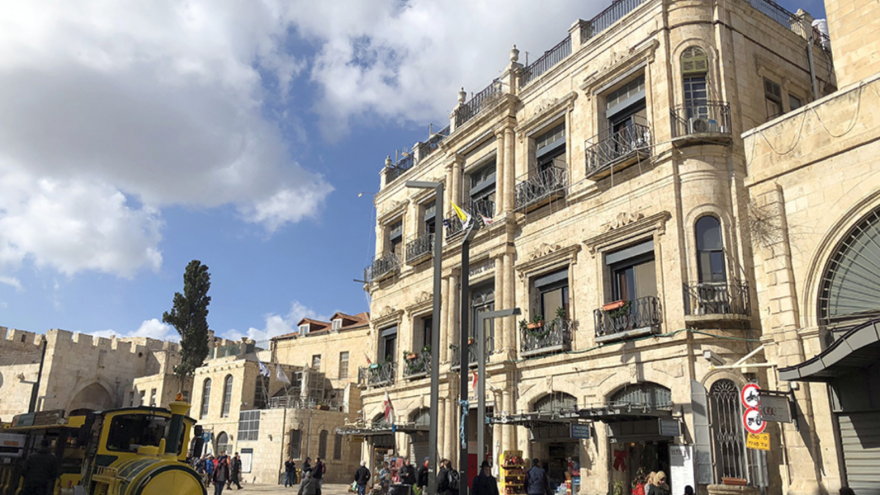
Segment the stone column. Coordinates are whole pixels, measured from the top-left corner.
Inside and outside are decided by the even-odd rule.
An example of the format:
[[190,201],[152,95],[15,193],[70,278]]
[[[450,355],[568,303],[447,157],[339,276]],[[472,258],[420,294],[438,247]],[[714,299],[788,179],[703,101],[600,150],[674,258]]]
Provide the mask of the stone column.
[[[503,270],[503,256],[498,256],[493,258],[495,274],[495,286],[494,290],[495,294],[495,310],[502,310],[508,308],[507,303],[504,297],[506,284],[505,272]],[[499,318],[494,320],[495,336],[495,342],[494,344],[495,354],[502,353],[502,359],[506,358],[505,350],[507,345],[505,336],[506,336],[505,328],[509,318]]]
[[445,435],[448,428],[445,427],[446,413],[446,399],[440,396],[438,403],[438,411],[435,412],[438,416],[438,443],[436,447],[439,454],[437,459],[438,463],[445,455],[445,451],[446,439]]
[[506,148],[504,138],[504,128],[494,131],[496,143],[496,199],[497,197],[495,212],[496,216],[500,213],[508,211],[509,207],[506,203],[505,184],[503,180],[501,180],[504,176],[506,164],[505,155]]
[[[513,254],[509,253],[505,253],[502,258],[503,259],[501,270],[504,274],[505,282],[504,291],[505,309],[516,307],[515,288],[517,281],[514,271],[513,264]],[[516,331],[517,327],[515,318],[507,318],[505,325],[505,334],[504,341],[510,350],[509,355],[510,358],[515,358],[517,354],[517,338]]]
[[462,207],[462,198],[461,200],[462,190],[461,184],[462,178],[462,170],[464,161],[464,157],[460,155],[455,155],[452,167],[452,182],[451,201]]
[[504,213],[512,212],[515,207],[515,200],[514,196],[515,186],[515,136],[512,127],[506,127],[504,130],[504,144],[505,150],[504,157],[505,161],[504,170],[504,185],[503,189],[506,197],[505,201],[508,209]]
[[[438,357],[440,362],[446,362],[448,355],[448,345],[447,341],[448,335],[451,330],[448,317],[445,317],[450,311],[449,307],[444,308],[441,306],[442,311],[441,315],[433,315],[432,318],[440,318],[443,314],[444,318],[440,322],[439,328],[440,330],[440,347],[438,350]],[[441,295],[442,299],[441,304],[449,304],[450,298],[450,291],[449,293],[450,282],[450,278],[443,278],[441,281]],[[439,366],[439,362],[432,365]]]

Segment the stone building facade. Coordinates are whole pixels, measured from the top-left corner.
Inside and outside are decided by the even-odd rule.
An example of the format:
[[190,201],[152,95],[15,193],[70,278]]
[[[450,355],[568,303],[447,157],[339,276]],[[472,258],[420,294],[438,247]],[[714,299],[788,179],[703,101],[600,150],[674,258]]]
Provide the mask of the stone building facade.
[[[677,2],[621,0],[592,20],[575,22],[562,42],[525,68],[515,47],[501,77],[469,99],[463,91],[447,127],[416,146],[396,164],[387,159],[377,196],[376,259],[365,271],[372,312],[371,365],[359,370],[365,429],[383,433],[384,394],[389,393],[398,423],[412,425],[381,436],[362,431],[365,458],[391,450],[415,458],[428,448],[418,426],[428,407],[427,353],[432,306],[432,242],[443,242],[439,368],[440,372],[439,455],[459,462],[460,313],[465,304],[470,336],[480,312],[519,307],[524,316],[487,323],[487,402],[491,417],[485,450],[477,455],[475,413],[467,416],[471,474],[481,456],[497,461],[502,451],[517,450],[546,461],[551,478],[560,483],[574,471],[580,493],[607,493],[617,486],[630,486],[640,473],[662,469],[670,474],[675,494],[691,483],[702,493],[721,493],[724,479],[743,479],[752,493],[812,493],[839,480],[829,458],[811,464],[777,422],[767,428],[773,448],[767,453],[746,448],[739,392],[747,382],[757,382],[763,390],[777,388],[774,369],[766,365],[767,327],[764,280],[755,278],[765,261],[756,255],[751,178],[754,143],[742,134],[778,117],[790,120],[793,111],[836,90],[829,42],[811,28],[809,13],[789,13],[774,3],[751,0]],[[436,211],[432,191],[405,188],[408,180],[443,182],[445,205],[455,203],[474,216],[481,226],[471,244],[469,272],[461,273],[461,222],[449,212]],[[574,439],[566,429],[573,423],[586,426],[590,439]],[[461,301],[462,276],[468,276],[469,297]],[[444,215],[444,228],[433,231],[434,216]],[[474,344],[468,345],[468,363],[475,363]],[[469,406],[477,402],[473,390],[468,390]]]

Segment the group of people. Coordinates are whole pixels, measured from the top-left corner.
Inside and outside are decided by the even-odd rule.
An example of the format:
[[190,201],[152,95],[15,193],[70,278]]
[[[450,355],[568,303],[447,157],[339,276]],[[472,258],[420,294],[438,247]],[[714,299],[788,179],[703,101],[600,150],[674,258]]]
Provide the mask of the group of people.
[[284,487],[296,486],[299,482],[298,495],[322,495],[322,490],[323,480],[327,470],[326,465],[319,456],[316,460],[316,464],[311,467],[311,458],[307,457],[304,461],[302,467],[302,480],[298,482],[297,469],[293,458],[289,458],[285,463],[285,478]]
[[[395,481],[412,486],[417,494],[420,494],[428,484],[428,458],[425,458],[423,465],[417,470],[408,459],[404,460],[403,466],[400,467],[396,480],[394,478],[392,469],[388,462],[384,462],[378,474],[378,478],[374,486],[373,493],[377,494],[387,494],[391,484]],[[354,474],[354,483],[358,495],[365,495],[367,486],[372,476],[366,462],[362,462],[360,466]]]
[[242,461],[237,451],[231,459],[223,450],[216,459],[211,453],[199,459],[195,466],[196,471],[202,476],[203,482],[207,489],[213,482],[215,495],[221,495],[224,487],[230,489],[233,484],[240,490],[241,484]]
[[[667,482],[665,471],[659,471],[657,472],[650,472],[647,477],[644,485],[645,495],[670,495],[670,488]],[[684,495],[694,495],[693,487],[689,485],[684,488]]]

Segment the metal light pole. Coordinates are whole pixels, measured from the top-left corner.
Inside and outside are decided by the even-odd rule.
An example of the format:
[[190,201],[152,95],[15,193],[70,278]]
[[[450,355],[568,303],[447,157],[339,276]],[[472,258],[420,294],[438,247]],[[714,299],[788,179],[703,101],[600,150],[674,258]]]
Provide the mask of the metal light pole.
[[[469,254],[470,244],[476,234],[475,223],[474,220],[465,234],[462,246],[461,265],[460,336],[460,408],[464,408],[468,398],[468,375],[469,367],[468,344],[469,313],[471,306],[469,299]],[[460,409],[459,422],[461,420],[459,469],[461,481],[459,495],[468,495],[468,468],[467,423],[463,420],[466,410]]]
[[485,367],[487,359],[486,350],[485,321],[493,319],[517,315],[522,314],[519,308],[492,311],[479,314],[476,332],[479,350],[478,357],[478,389],[476,393],[478,397],[478,411],[477,426],[478,430],[477,439],[477,446],[480,458],[484,456],[485,448],[485,394],[486,372]]
[[430,495],[437,495],[437,482],[436,478],[437,468],[438,418],[439,400],[439,363],[441,294],[442,238],[442,221],[444,184],[439,182],[407,181],[405,186],[416,188],[435,189],[435,207],[433,251],[433,305],[431,343],[431,360],[430,371],[431,375],[430,394],[430,402],[429,443],[428,486]]

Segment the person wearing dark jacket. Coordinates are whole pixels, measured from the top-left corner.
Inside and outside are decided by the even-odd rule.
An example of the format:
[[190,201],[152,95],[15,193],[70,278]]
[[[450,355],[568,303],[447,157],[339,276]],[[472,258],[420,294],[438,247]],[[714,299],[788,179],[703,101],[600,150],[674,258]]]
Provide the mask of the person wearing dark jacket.
[[55,480],[58,476],[59,472],[59,464],[57,458],[49,451],[49,442],[44,439],[36,453],[30,455],[25,462],[22,471],[23,480],[20,495],[50,495],[54,490]]
[[318,480],[312,477],[312,470],[304,472],[302,481],[298,491],[298,495],[321,495],[321,488],[318,482]]
[[366,466],[366,462],[362,461],[360,467],[356,471],[354,475],[354,480],[357,487],[357,491],[358,495],[365,495],[367,485],[371,477],[370,470]]
[[285,476],[284,487],[295,486],[297,482],[296,479],[296,467],[295,463],[291,457],[284,463],[285,469]]
[[221,495],[224,487],[230,478],[230,474],[228,458],[225,454],[221,454],[213,473],[213,478],[215,490],[215,495]]
[[230,479],[227,484],[227,489],[231,489],[233,483],[235,484],[238,490],[241,490],[240,479],[242,464],[239,453],[236,451],[235,456],[229,459],[230,467]]
[[481,465],[481,470],[478,476],[473,479],[471,493],[473,495],[499,495],[496,478],[491,475],[491,467],[489,461],[484,460]]
[[658,471],[655,476],[654,483],[651,488],[651,495],[670,495],[671,491],[669,486],[667,483],[666,474],[662,471]]
[[302,467],[302,471],[303,475],[304,476],[306,472],[311,472],[313,468],[312,469],[311,462],[311,458],[307,456],[303,463]]
[[409,459],[405,459],[400,476],[401,480],[401,483],[413,486],[416,484],[416,474],[415,469],[412,465]]
[[438,485],[437,490],[437,495],[458,495],[453,489],[452,486],[453,469],[451,463],[448,459],[443,459],[441,462],[441,466],[437,480]]
[[533,466],[528,471],[526,477],[526,490],[528,495],[548,495],[550,491],[549,486],[549,481],[546,475],[546,471],[540,467],[540,461],[536,457],[533,461]]
[[312,477],[318,480],[318,484],[322,487],[324,474],[326,473],[326,465],[322,461],[321,457],[317,457],[316,463],[312,472]]
[[420,490],[424,490],[428,483],[429,472],[428,467],[428,463],[429,459],[426,458],[423,465],[419,468],[417,476],[417,481],[416,485],[418,486]]

